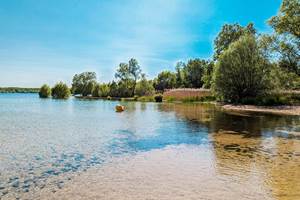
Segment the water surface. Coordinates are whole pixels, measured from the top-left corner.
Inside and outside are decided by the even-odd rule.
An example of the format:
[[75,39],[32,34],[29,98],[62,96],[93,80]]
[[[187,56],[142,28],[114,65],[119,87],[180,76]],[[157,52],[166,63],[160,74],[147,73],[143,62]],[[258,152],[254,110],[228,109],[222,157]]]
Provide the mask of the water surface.
[[[100,198],[123,199],[147,199],[147,194],[152,198],[168,199],[176,197],[184,199],[200,198],[213,199],[227,199],[234,198],[234,194],[238,194],[241,199],[254,199],[259,196],[265,199],[300,199],[300,117],[233,113],[225,112],[211,104],[168,104],[124,102],[128,110],[122,113],[115,113],[114,108],[118,102],[97,100],[93,101],[73,99],[65,100],[39,99],[36,94],[0,94],[0,196],[4,199],[15,199],[50,198],[50,193],[54,199],[65,194],[69,198],[76,198],[79,192],[84,196],[106,194]],[[80,191],[75,191],[82,182],[88,184]],[[148,185],[159,185],[159,182],[165,186],[156,188]],[[128,186],[135,189],[131,194]],[[78,175],[85,177],[79,180]],[[151,195],[148,190],[154,190]]]

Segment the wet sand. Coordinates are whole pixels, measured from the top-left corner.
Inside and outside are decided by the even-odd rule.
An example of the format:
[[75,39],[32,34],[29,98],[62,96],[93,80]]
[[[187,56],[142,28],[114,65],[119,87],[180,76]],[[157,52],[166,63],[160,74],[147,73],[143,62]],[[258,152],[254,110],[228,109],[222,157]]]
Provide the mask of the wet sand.
[[223,109],[228,111],[243,112],[264,113],[276,114],[281,115],[300,115],[300,106],[263,106],[245,105],[234,105],[228,104],[230,105],[223,105],[222,107]]
[[[209,149],[203,146],[188,145],[170,146],[162,149],[139,153],[135,155],[114,159],[100,168],[88,170],[77,175],[71,180],[60,190],[54,192],[50,189],[43,190],[34,198],[43,199],[110,199],[114,200],[133,199],[140,200],[157,199],[164,200],[173,199],[180,200],[193,199],[230,200],[228,199],[254,200],[261,199],[292,200],[300,198],[300,170],[299,158],[300,152],[299,141],[279,140],[274,142],[266,140],[262,145],[260,140],[246,138],[232,133],[228,134],[221,132],[213,135],[215,142],[211,144],[213,148]],[[292,154],[289,151],[294,147]]]

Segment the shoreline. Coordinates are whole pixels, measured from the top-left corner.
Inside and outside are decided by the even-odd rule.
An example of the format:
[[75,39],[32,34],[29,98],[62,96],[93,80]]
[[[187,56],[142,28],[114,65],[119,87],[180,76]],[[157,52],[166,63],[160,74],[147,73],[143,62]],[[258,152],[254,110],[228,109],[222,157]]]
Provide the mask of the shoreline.
[[226,111],[242,112],[257,113],[272,114],[279,115],[287,115],[300,116],[300,106],[291,106],[287,105],[277,106],[264,106],[246,105],[239,105],[225,104],[220,107]]
[[[271,106],[267,106],[245,105],[223,104],[222,103],[214,101],[196,101],[186,102],[178,100],[174,101],[172,101],[164,100],[163,103],[184,103],[182,104],[189,103],[208,103],[220,106],[223,110],[227,111],[243,113],[247,112],[248,113],[259,113],[266,114],[285,115],[300,116],[300,106],[298,105],[289,105]],[[129,98],[111,97],[112,98],[108,99],[105,97],[86,97],[76,96],[74,97],[79,99],[94,100],[98,100],[100,99],[105,100],[126,101],[147,102],[154,102],[152,101],[141,101],[137,99],[137,100],[133,98]]]

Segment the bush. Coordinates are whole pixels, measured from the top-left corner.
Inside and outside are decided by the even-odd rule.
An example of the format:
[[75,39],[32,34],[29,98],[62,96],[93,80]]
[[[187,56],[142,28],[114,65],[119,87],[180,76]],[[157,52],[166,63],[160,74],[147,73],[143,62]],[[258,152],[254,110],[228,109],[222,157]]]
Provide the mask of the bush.
[[213,89],[217,96],[226,101],[235,102],[241,102],[245,98],[255,98],[259,96],[263,95],[273,87],[271,80],[271,72],[273,67],[268,61],[261,53],[254,36],[248,35],[241,37],[238,41],[233,43],[220,57],[215,68],[213,76]]
[[153,86],[152,81],[148,81],[146,78],[144,74],[143,73],[141,81],[138,82],[135,89],[135,94],[139,96],[149,96],[154,94],[155,90]]
[[51,96],[51,88],[47,85],[45,84],[40,88],[39,93],[39,97],[42,98],[47,98]]
[[100,84],[95,84],[95,85],[92,92],[92,96],[95,97],[100,97],[101,95],[100,88]]
[[160,94],[154,96],[155,102],[162,102],[163,98],[164,97]]
[[69,98],[71,94],[70,90],[66,84],[62,82],[60,82],[56,84],[52,89],[52,97],[56,99],[67,99]]

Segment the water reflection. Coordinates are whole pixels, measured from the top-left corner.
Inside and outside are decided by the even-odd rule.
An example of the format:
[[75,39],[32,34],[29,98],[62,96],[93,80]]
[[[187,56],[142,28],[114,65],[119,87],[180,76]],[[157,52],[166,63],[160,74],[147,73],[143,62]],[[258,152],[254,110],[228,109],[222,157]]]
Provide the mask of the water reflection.
[[216,171],[221,175],[233,177],[239,177],[243,181],[260,178],[262,182],[261,184],[269,188],[269,192],[277,199],[295,199],[300,198],[300,146],[299,127],[300,121],[299,117],[283,117],[272,115],[257,115],[220,112],[219,108],[212,105],[203,105],[193,104],[189,105],[179,104],[171,104],[167,105],[161,105],[160,110],[168,112],[174,112],[177,116],[200,124],[200,125],[208,128],[210,140],[213,145],[211,145],[215,156]]

